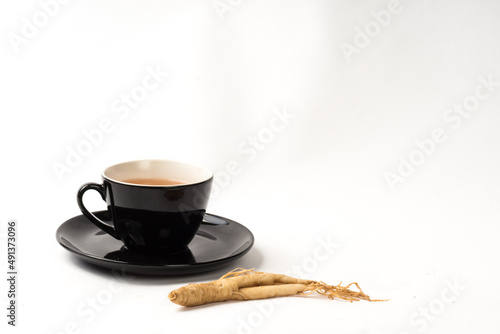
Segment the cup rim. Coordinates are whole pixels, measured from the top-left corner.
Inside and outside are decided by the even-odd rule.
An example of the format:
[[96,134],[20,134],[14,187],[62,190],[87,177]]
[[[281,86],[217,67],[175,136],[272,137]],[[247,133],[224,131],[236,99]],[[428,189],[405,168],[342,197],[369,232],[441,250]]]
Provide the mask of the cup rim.
[[[206,182],[213,179],[214,175],[211,170],[204,166],[192,163],[182,161],[166,159],[139,159],[137,160],[132,160],[119,163],[111,165],[107,167],[102,171],[101,175],[103,179],[116,183],[129,186],[139,187],[162,188],[169,188],[182,187],[194,185]],[[196,168],[205,173],[204,177],[191,182],[187,182],[179,184],[171,185],[158,185],[142,184],[126,182],[110,176],[105,174],[108,173],[109,175],[110,170],[118,168],[121,166],[132,164],[140,164],[142,163],[165,163],[169,164],[182,165],[188,168]]]

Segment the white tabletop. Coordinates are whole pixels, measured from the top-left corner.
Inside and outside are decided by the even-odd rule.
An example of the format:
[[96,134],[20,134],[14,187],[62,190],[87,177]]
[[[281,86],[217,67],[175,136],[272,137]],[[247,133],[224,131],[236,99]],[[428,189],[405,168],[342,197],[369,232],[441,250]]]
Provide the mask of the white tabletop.
[[[16,329],[7,324],[8,280],[0,285],[4,301],[2,327],[12,332],[54,333],[305,333],[498,333],[498,307],[500,188],[499,120],[500,92],[499,2],[492,1],[294,1],[139,1],[48,1],[1,4],[0,19],[3,34],[1,73],[2,142],[1,247],[2,270],[7,278],[7,222],[17,220]],[[102,169],[114,163],[144,158],[184,160],[207,165],[217,175],[208,211],[246,225],[255,236],[255,245],[245,256],[216,271],[181,277],[146,277],[135,275],[118,275],[83,264],[56,242],[55,231],[64,221],[79,214],[75,192],[84,182],[99,182]],[[391,299],[382,303],[334,301],[315,295],[258,301],[228,302],[187,309],[173,304],[166,298],[170,291],[188,283],[214,280],[237,266],[321,281],[331,284],[357,282],[372,298]],[[92,210],[106,209],[103,201],[89,194]]]

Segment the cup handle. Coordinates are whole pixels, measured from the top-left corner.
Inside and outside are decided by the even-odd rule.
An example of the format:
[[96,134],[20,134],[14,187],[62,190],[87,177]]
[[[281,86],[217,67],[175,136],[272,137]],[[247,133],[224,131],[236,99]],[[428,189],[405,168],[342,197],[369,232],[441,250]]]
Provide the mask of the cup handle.
[[83,197],[84,193],[88,190],[93,190],[98,191],[104,201],[106,197],[106,189],[103,185],[95,183],[87,183],[82,185],[78,192],[77,197],[77,201],[80,209],[84,216],[90,220],[94,224],[101,229],[115,238],[120,240],[113,226],[106,223],[95,216],[94,214],[87,210],[83,203]]

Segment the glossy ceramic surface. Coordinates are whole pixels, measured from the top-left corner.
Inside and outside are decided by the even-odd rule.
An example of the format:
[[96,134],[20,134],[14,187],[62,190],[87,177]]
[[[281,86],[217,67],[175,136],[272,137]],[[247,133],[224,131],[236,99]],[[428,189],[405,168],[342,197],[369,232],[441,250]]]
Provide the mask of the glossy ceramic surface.
[[[164,256],[145,255],[129,251],[122,242],[114,238],[97,227],[84,216],[80,215],[72,218],[63,223],[56,232],[56,237],[59,243],[65,248],[85,261],[106,268],[124,271],[130,274],[157,275],[180,275],[197,273],[216,269],[246,254],[254,244],[254,236],[247,228],[236,222],[226,218],[210,214],[205,214],[205,218],[187,250]],[[99,218],[106,221],[111,218],[106,210],[93,213]]]
[[[139,253],[154,255],[160,253],[167,254],[184,250],[193,239],[203,219],[210,194],[213,177],[212,173],[207,169],[178,162],[163,160],[137,160],[112,166],[106,169],[103,174],[103,183],[85,183],[79,190],[77,194],[77,202],[82,212],[88,220],[107,233],[123,242],[129,250]],[[111,216],[110,223],[103,221],[88,211],[84,204],[83,197],[88,190],[97,191],[106,202]],[[127,183],[126,179],[146,176],[159,178],[168,176],[177,180],[185,180],[185,183],[173,185],[150,185]]]

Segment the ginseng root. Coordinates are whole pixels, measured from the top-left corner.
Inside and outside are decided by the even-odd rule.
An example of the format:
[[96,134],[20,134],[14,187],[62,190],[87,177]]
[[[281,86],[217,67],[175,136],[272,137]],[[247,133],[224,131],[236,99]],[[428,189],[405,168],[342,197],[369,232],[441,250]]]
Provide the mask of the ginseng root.
[[[381,301],[383,300],[372,299],[362,291],[357,283],[352,283],[344,287],[340,284],[336,285],[329,285],[323,282],[317,281],[293,278],[282,274],[278,274],[259,272],[252,269],[247,269],[237,268],[214,281],[205,283],[192,283],[172,291],[169,293],[168,297],[172,302],[182,306],[196,306],[211,303],[232,300],[252,300],[276,297],[299,295],[306,295],[316,292],[331,299],[338,298],[350,301],[349,302],[362,300],[373,301]],[[348,288],[355,285],[359,291],[353,291]]]

